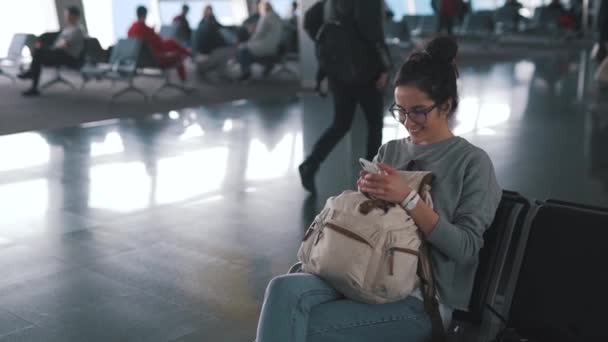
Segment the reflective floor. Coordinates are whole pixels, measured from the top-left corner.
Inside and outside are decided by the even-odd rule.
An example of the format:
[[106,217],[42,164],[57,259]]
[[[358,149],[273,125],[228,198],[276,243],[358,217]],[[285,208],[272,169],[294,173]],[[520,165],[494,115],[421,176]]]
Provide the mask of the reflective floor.
[[[315,201],[300,188],[296,167],[331,120],[331,101],[306,94],[292,98],[271,98],[253,102],[243,101],[177,111],[135,120],[129,119],[92,123],[81,127],[0,136],[0,271],[0,341],[252,341],[265,286],[271,277],[285,272],[292,263],[305,226],[326,197],[353,186],[358,170],[356,160],[364,154],[365,140],[364,119],[357,116],[352,133],[337,146],[321,169],[317,179],[320,194]],[[556,198],[608,207],[608,155],[603,148],[608,144],[608,117],[602,103],[579,92],[578,56],[566,56],[540,62],[525,60],[464,66],[461,70],[461,107],[454,125],[455,132],[488,151],[494,163],[501,186],[538,199]],[[403,137],[405,133],[390,117],[385,118],[384,140]]]

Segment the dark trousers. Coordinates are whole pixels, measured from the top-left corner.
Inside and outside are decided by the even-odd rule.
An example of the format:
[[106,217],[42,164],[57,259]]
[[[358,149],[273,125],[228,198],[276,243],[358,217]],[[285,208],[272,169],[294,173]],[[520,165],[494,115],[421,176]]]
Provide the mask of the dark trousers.
[[241,66],[241,69],[244,74],[247,74],[251,72],[251,66],[254,62],[255,58],[251,52],[247,47],[242,47],[238,49],[237,54],[237,60]]
[[453,31],[454,21],[454,17],[447,16],[443,15],[439,15],[439,19],[437,32],[440,33],[444,32],[444,28],[447,33],[447,34],[452,35]]
[[383,114],[383,93],[377,89],[374,82],[364,85],[348,85],[335,81],[330,78],[329,82],[330,88],[334,98],[334,117],[332,125],[325,131],[315,145],[309,160],[318,165],[328,156],[331,151],[350,129],[353,121],[357,105],[362,107],[368,125],[367,148],[367,153],[366,157],[369,161],[376,155],[382,142]]
[[42,66],[60,66],[64,65],[72,67],[76,66],[78,62],[76,58],[68,54],[62,49],[53,49],[41,48],[35,50],[32,58],[32,62],[28,73],[31,73],[32,83],[32,88],[35,89],[38,87]]

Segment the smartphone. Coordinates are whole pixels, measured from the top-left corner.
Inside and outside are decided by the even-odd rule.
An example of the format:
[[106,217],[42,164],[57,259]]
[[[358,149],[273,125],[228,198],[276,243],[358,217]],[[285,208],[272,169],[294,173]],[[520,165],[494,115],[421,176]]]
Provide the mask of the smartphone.
[[380,169],[378,168],[376,164],[363,158],[361,158],[360,157],[359,162],[363,170],[370,173],[380,173]]

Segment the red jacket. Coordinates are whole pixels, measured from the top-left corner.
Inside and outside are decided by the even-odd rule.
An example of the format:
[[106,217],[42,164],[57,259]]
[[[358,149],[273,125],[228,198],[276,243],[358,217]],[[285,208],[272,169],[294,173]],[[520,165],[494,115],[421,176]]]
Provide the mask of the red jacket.
[[150,27],[149,27],[144,23],[137,21],[129,28],[128,33],[128,38],[135,38],[140,39],[147,43],[152,50],[154,54],[158,56],[163,53],[163,41],[161,37]]

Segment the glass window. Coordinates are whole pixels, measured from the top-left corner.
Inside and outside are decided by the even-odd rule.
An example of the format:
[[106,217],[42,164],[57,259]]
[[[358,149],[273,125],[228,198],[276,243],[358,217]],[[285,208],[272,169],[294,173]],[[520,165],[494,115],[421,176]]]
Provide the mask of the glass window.
[[386,0],[384,5],[394,13],[394,20],[397,21],[401,20],[404,15],[432,15],[433,13],[431,4],[431,0]]
[[20,0],[18,1],[10,1],[10,6],[7,1],[2,3],[3,7],[0,13],[0,56],[5,57],[12,38],[15,33],[29,33],[39,35],[45,32],[59,31],[59,24],[54,0]]
[[112,2],[95,0],[83,0],[84,12],[89,35],[98,39],[103,47],[106,48],[115,43],[118,39],[126,37],[128,29],[136,19],[136,6],[143,5],[147,6],[148,10],[147,24],[151,26],[157,26],[158,20],[157,0],[112,0]]
[[270,2],[272,5],[275,11],[278,15],[284,19],[286,19],[291,18],[292,14],[292,4],[293,0],[271,0]]
[[187,1],[160,1],[160,14],[162,25],[170,25],[174,17],[180,14],[183,4],[187,4],[190,8],[187,18],[192,28],[195,28],[202,17],[204,7],[208,5],[212,5],[217,20],[223,25],[240,25],[245,18],[244,14],[247,13],[245,0],[242,3],[242,9],[237,7],[233,1],[229,0],[209,0],[205,1],[199,0],[191,0]]

